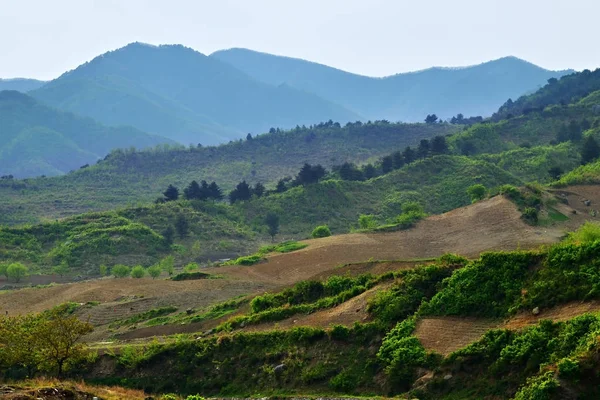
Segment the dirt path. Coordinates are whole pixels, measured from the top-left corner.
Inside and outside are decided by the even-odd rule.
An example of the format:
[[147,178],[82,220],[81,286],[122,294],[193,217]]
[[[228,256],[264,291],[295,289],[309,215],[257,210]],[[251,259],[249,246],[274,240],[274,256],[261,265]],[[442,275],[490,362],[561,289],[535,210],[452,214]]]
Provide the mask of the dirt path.
[[591,302],[574,302],[558,306],[544,310],[543,308],[539,315],[534,315],[530,312],[522,312],[511,318],[505,323],[503,327],[515,330],[524,328],[536,324],[541,320],[547,319],[556,322],[565,321],[586,313],[595,313],[600,312],[600,301],[595,301]]

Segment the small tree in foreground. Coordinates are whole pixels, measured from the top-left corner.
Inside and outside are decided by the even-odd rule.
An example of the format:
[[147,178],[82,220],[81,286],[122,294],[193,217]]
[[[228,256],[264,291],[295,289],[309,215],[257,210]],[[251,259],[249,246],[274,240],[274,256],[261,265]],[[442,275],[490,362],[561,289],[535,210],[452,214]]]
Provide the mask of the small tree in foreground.
[[484,185],[480,184],[476,184],[467,188],[467,193],[470,197],[473,204],[474,203],[481,200],[485,198],[487,191]]
[[154,279],[155,279],[161,276],[162,270],[160,266],[161,265],[154,265],[150,267],[149,267],[147,271],[150,276]]
[[146,270],[140,265],[136,266],[131,270],[131,277],[133,278],[140,279],[144,277],[146,273]]
[[130,268],[124,265],[119,264],[114,266],[113,266],[111,270],[111,274],[117,278],[124,278],[130,275]]
[[321,226],[317,226],[312,232],[311,236],[314,238],[322,238],[331,236],[331,232],[328,226],[327,225],[323,225]]
[[274,213],[269,213],[265,218],[265,222],[268,228],[268,232],[271,237],[271,238],[273,242],[275,237],[279,232],[280,220],[278,215]]
[[28,275],[28,268],[24,265],[20,263],[13,263],[8,266],[6,271],[8,278],[13,280],[18,283],[19,282]]
[[373,215],[366,215],[362,214],[364,215],[360,215],[358,221],[360,229],[372,229],[377,227],[377,223]]

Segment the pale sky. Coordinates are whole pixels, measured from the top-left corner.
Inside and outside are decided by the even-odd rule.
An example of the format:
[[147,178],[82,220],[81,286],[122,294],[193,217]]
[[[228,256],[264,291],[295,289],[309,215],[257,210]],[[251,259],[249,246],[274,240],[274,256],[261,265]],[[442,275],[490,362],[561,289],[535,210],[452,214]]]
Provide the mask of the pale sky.
[[0,78],[22,77],[51,79],[103,53],[136,41],[158,44],[182,44],[207,54],[219,49],[240,47],[310,60],[364,75],[379,76],[422,69],[432,66],[459,66],[476,64],[509,55],[517,56],[549,69],[594,69],[600,66],[598,23],[600,0],[280,0],[0,0]]

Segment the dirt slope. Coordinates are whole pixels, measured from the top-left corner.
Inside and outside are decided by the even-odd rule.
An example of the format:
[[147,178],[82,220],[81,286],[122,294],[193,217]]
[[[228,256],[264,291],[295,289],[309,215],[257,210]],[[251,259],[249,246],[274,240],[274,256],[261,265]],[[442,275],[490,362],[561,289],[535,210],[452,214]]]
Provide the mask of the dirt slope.
[[342,264],[361,262],[371,259],[378,260],[403,260],[436,257],[448,252],[452,252],[476,258],[483,250],[513,250],[517,248],[530,248],[545,244],[556,242],[563,234],[562,229],[529,226],[520,219],[521,214],[511,202],[500,195],[489,200],[481,202],[440,215],[430,217],[418,223],[416,227],[408,230],[388,233],[367,233],[340,235],[314,240],[307,240],[308,248],[291,253],[275,255],[269,258],[268,262],[256,265],[251,268],[238,266],[222,267],[214,271],[226,275],[231,278],[245,279],[282,284],[290,284],[330,270]]

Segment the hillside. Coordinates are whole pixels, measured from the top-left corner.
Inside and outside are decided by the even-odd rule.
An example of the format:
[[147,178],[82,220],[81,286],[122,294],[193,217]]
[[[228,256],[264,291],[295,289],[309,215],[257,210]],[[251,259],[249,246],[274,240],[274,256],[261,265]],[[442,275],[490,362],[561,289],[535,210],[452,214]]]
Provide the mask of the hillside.
[[435,113],[445,119],[461,113],[468,116],[489,116],[509,98],[515,98],[535,90],[551,78],[559,78],[568,71],[549,71],[514,57],[508,57],[474,66],[459,68],[432,68],[416,72],[399,74],[382,78],[374,78],[353,74],[323,65],[299,59],[284,57],[242,49],[229,49],[213,53],[210,57],[226,62],[259,80],[274,85],[284,84],[312,93],[341,105],[369,119],[383,119],[407,121],[422,121],[427,114]]
[[358,115],[315,95],[283,85],[273,86],[257,81],[229,65],[182,46],[156,46],[134,43],[117,50],[101,55],[30,93],[36,98],[52,106],[90,117],[108,125],[130,125],[138,129],[170,138],[186,145],[190,143],[207,145],[223,143],[246,136],[247,132],[266,132],[272,127],[290,128],[298,124],[310,124],[331,119],[344,122],[360,119]]
[[92,164],[112,150],[118,148],[126,148],[134,146],[141,149],[155,146],[162,143],[172,143],[169,139],[147,134],[133,128],[111,128],[101,125],[90,119],[79,117],[67,112],[57,110],[46,106],[25,94],[14,91],[1,91],[0,99],[0,175],[12,175],[18,178],[23,178],[44,175],[50,176],[65,174],[86,164]]
[[494,114],[493,118],[497,120],[511,116],[515,116],[533,112],[538,112],[551,105],[563,105],[580,102],[580,105],[591,107],[598,104],[597,99],[597,95],[586,99],[586,97],[596,91],[600,90],[600,69],[593,71],[588,70],[563,76],[559,79],[550,79],[548,83],[535,93],[524,95],[515,100],[509,100]]
[[0,79],[0,91],[11,90],[22,92],[24,93],[33,90],[37,89],[43,86],[47,82],[33,79],[20,78],[8,79]]
[[277,180],[287,176],[294,176],[305,162],[321,164],[328,168],[346,161],[357,162],[374,161],[394,149],[400,150],[409,145],[414,147],[421,139],[456,132],[457,128],[447,124],[395,124],[377,122],[369,124],[353,124],[343,127],[332,123],[260,135],[252,139],[216,147],[168,148],[160,147],[151,151],[138,152],[124,151],[115,151],[99,164],[58,178],[30,179],[26,181],[12,180],[0,180],[0,197],[7,200],[0,202],[0,223],[10,223],[37,222],[44,218],[56,218],[88,211],[104,210],[125,206],[132,203],[153,201],[172,183],[182,188],[193,180],[216,181],[225,191],[229,191],[239,182],[244,179],[251,183],[261,182],[273,188]]

